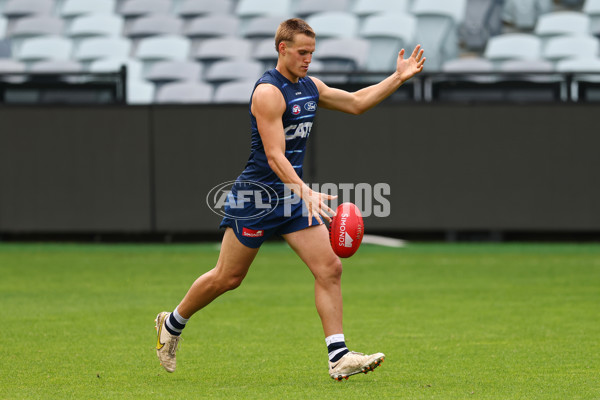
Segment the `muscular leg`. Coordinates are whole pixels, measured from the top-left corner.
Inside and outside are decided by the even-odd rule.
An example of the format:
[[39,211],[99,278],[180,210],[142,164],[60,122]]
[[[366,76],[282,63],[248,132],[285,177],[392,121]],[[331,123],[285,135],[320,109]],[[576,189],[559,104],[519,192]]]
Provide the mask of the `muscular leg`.
[[231,228],[227,228],[223,238],[219,257],[215,267],[198,278],[193,284],[177,308],[180,315],[185,318],[190,318],[193,314],[206,306],[219,296],[225,292],[236,288],[240,285],[246,274],[259,249],[248,248],[239,242]]
[[342,319],[343,310],[342,303],[341,283],[342,265],[338,257],[334,254],[329,242],[329,234],[325,225],[318,225],[285,235],[283,237],[309,268],[315,278],[315,299],[316,307],[320,317],[326,337],[343,332]]

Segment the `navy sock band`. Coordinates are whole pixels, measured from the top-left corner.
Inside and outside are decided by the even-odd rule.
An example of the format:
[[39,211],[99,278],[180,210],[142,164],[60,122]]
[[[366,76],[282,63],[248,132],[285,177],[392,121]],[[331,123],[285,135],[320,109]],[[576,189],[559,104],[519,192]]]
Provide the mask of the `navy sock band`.
[[343,356],[349,352],[345,344],[345,342],[336,342],[328,345],[328,351],[330,359],[331,362],[335,362],[342,358]]
[[179,315],[177,309],[172,313],[170,314],[165,323],[165,327],[169,333],[176,336],[180,336],[182,331],[185,327],[189,319],[184,318]]

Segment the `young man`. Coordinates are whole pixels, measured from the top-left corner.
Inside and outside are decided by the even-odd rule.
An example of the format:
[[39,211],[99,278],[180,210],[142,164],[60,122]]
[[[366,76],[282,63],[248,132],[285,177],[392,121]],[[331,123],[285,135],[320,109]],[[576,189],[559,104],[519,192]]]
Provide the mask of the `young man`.
[[[271,188],[279,201],[268,214],[257,212],[265,204],[242,200],[243,207],[226,207],[226,216],[220,226],[226,228],[217,265],[196,280],[173,313],[161,312],[156,318],[157,340],[157,354],[162,366],[169,372],[175,371],[176,361],[175,354],[181,332],[192,315],[206,306],[223,293],[236,288],[241,284],[262,243],[271,235],[281,235],[309,268],[315,279],[315,301],[326,339],[330,362],[329,375],[337,381],[361,372],[365,373],[377,367],[386,357],[381,353],[369,355],[349,351],[345,345],[342,325],[341,262],[329,245],[328,230],[323,223],[323,218],[329,221],[334,212],[325,202],[335,197],[311,190],[302,180],[302,166],[306,144],[317,106],[353,114],[360,114],[370,109],[396,91],[401,84],[422,70],[425,59],[418,45],[409,58],[404,59],[404,49],[399,52],[396,71],[383,81],[352,93],[329,87],[320,80],[306,75],[315,47],[315,33],[305,21],[295,18],[281,23],[276,33],[275,44],[279,55],[276,68],[266,72],[257,82],[250,103],[252,134],[251,154],[245,169],[238,178],[229,195],[234,200],[238,199],[238,192],[255,182]],[[289,201],[297,195],[302,201]]]

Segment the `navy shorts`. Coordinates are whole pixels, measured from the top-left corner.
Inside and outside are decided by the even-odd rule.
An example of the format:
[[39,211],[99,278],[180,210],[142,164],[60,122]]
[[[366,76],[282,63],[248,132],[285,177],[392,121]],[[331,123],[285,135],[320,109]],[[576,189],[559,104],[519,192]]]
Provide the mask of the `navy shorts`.
[[[298,231],[309,227],[308,222],[308,217],[306,213],[306,209],[303,200],[296,204],[288,205],[287,209],[282,205],[278,205],[269,213],[259,218],[248,218],[247,215],[252,213],[253,209],[237,210],[232,210],[226,206],[225,211],[228,216],[224,217],[219,228],[231,227],[235,233],[239,241],[246,246],[252,248],[259,248],[265,240],[275,235],[282,235]],[[319,221],[314,216],[312,219],[312,226],[319,225]]]

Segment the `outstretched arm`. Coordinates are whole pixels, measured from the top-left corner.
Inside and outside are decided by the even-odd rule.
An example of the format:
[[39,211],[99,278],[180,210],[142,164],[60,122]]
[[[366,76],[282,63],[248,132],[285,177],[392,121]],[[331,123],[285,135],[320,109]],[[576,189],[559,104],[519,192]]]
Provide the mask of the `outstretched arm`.
[[405,49],[401,50],[398,55],[396,71],[391,75],[379,83],[375,84],[351,93],[346,91],[330,87],[317,78],[311,77],[317,86],[320,95],[319,106],[330,109],[337,110],[353,114],[361,114],[378,104],[393,93],[406,81],[418,73],[422,71],[426,58],[423,56],[424,52],[418,44],[408,59],[404,59]]

